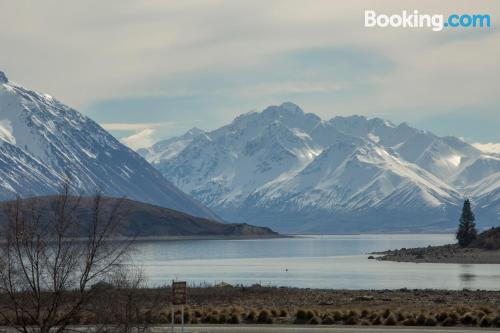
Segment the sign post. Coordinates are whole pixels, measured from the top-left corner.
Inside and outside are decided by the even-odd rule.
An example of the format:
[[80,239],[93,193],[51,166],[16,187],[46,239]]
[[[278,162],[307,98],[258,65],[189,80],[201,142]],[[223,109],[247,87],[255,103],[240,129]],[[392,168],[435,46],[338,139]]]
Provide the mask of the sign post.
[[184,333],[184,306],[187,301],[187,283],[184,281],[172,281],[172,321],[172,333],[174,333],[175,327],[175,306],[181,305],[181,332]]

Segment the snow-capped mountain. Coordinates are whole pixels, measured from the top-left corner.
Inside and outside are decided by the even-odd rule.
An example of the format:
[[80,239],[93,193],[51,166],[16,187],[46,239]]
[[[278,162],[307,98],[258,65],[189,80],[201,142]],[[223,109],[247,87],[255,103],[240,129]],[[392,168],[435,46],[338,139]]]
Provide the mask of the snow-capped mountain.
[[[429,132],[413,128],[404,123],[397,126],[381,119],[369,119],[360,116],[338,117],[326,121],[313,114],[305,113],[295,104],[285,103],[279,106],[272,106],[261,112],[252,112],[237,117],[232,123],[211,132],[191,131],[182,136],[161,142],[141,152],[166,178],[228,220],[264,225],[286,232],[299,232],[401,230],[441,230],[455,226],[462,200],[466,196],[479,199],[499,188],[495,172],[500,172],[500,158],[489,155],[454,137],[439,137]],[[483,191],[479,190],[481,182],[491,176],[492,185]],[[495,215],[488,211],[488,221],[477,220],[484,225],[498,224],[498,219],[493,221],[489,218]],[[487,209],[498,211],[498,204]]]
[[205,132],[200,129],[196,128],[192,128],[182,136],[173,138],[158,142],[148,149],[144,148],[139,149],[137,152],[151,163],[155,164],[165,159],[170,159],[176,156],[180,152],[197,136]]
[[47,95],[28,90],[8,80],[4,73],[0,71],[0,200],[11,199],[17,195],[23,197],[53,194],[57,192],[63,180],[67,178],[83,193],[91,193],[100,188],[106,195],[118,197],[125,196],[131,199],[174,209],[198,216],[212,218],[217,217],[211,211],[175,187],[147,162],[136,153],[124,146],[95,122]]

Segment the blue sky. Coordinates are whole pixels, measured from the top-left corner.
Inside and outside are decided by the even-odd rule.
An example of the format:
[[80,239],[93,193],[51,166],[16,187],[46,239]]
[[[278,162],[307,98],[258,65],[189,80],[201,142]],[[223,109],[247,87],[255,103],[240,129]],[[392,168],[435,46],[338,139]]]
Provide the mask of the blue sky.
[[[43,3],[20,0],[0,3],[3,18],[0,22],[0,68],[13,80],[40,91],[47,92],[96,120],[133,148],[143,147],[163,138],[182,133],[192,127],[210,130],[226,124],[239,114],[288,101],[298,104],[307,112],[313,112],[326,119],[339,115],[361,114],[370,117],[381,117],[398,123],[403,121],[441,135],[456,135],[470,142],[499,143],[500,62],[500,40],[496,21],[500,16],[500,4],[489,1],[378,1],[376,5],[368,1],[345,3],[329,1],[185,1],[96,1],[74,2],[48,1]],[[364,9],[390,14],[416,9],[429,14],[486,13],[492,17],[492,28],[476,31],[461,29],[439,32],[423,29],[368,29],[363,26]]]

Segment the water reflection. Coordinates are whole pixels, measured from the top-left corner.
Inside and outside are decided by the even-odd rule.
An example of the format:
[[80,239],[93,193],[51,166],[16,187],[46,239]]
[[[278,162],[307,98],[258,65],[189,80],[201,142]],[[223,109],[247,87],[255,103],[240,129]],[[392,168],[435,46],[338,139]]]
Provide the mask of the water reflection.
[[474,285],[474,281],[476,277],[476,275],[472,272],[474,272],[474,268],[472,265],[468,264],[460,264],[461,273],[460,273],[459,277],[464,289],[469,289]]

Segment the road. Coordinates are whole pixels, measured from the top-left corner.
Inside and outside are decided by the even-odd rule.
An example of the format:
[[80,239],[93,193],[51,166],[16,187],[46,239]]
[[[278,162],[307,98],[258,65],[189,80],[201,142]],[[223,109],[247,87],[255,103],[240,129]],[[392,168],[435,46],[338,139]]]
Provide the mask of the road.
[[[329,332],[334,333],[382,333],[386,332],[401,333],[460,333],[483,332],[500,332],[500,328],[487,328],[441,327],[389,327],[385,326],[379,327],[358,327],[332,326],[328,327],[322,326],[310,326],[302,325],[298,326],[270,325],[240,325],[236,326],[226,325],[213,325],[208,326],[198,325],[187,325],[183,333],[303,333],[325,333]],[[171,333],[171,327],[155,327],[150,329],[152,333]],[[175,333],[181,332],[177,326]]]

